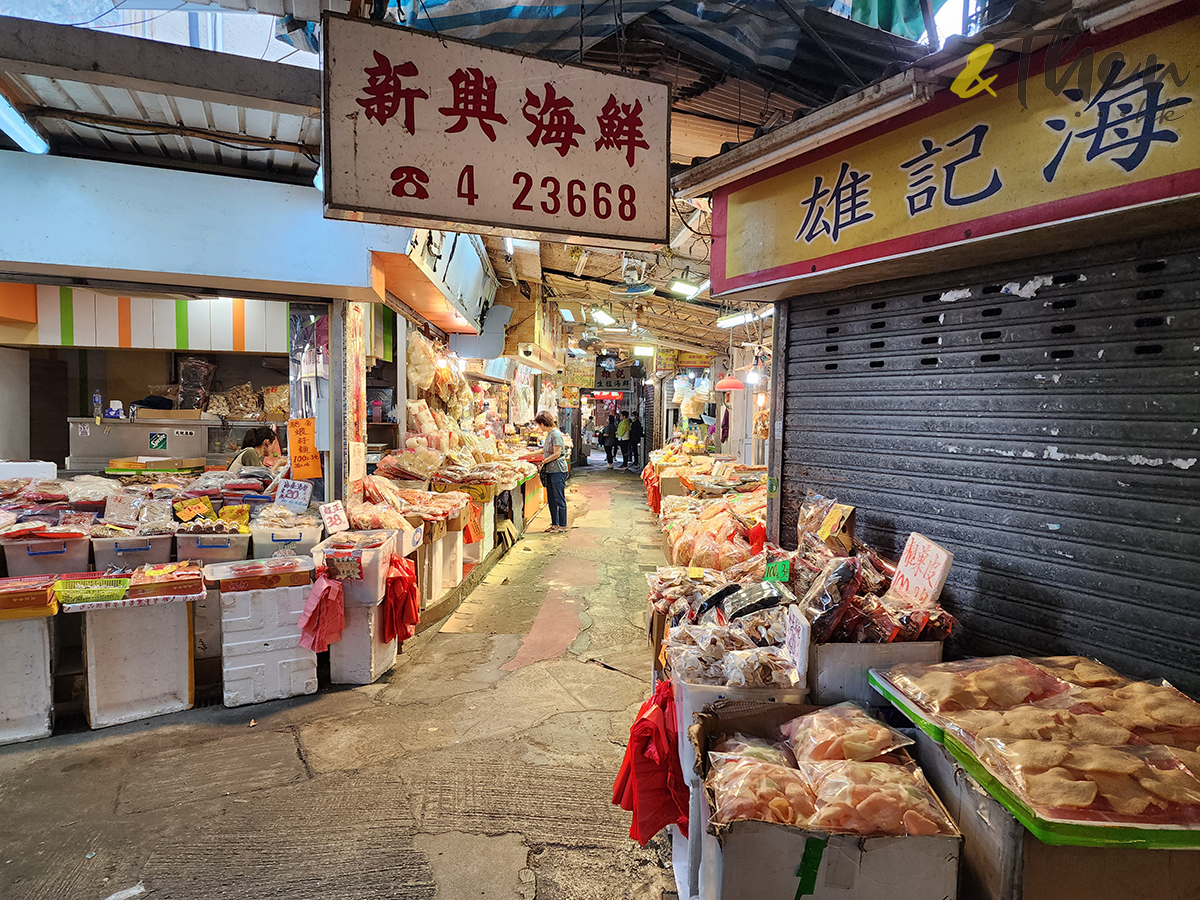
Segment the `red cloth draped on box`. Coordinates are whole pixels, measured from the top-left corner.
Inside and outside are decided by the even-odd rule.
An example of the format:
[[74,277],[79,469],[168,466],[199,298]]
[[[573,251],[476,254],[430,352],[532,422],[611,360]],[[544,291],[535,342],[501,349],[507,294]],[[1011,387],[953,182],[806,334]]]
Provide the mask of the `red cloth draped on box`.
[[415,565],[404,557],[392,556],[386,581],[385,595],[381,605],[381,638],[386,643],[397,637],[402,642],[415,634],[416,627],[420,620],[420,604]]
[[317,569],[317,578],[312,587],[299,621],[302,634],[299,645],[315,652],[322,652],[328,649],[329,644],[338,642],[345,627],[343,586],[341,582],[329,577],[324,566]]
[[661,500],[660,479],[655,470],[653,463],[647,463],[641,475],[647,492],[647,503],[653,513],[659,514],[661,506]]
[[643,846],[662,829],[671,824],[677,825],[684,836],[688,834],[689,793],[682,770],[677,745],[676,715],[671,682],[662,681],[652,696],[642,706],[631,730],[625,756],[614,786],[612,802],[633,813],[629,836]]

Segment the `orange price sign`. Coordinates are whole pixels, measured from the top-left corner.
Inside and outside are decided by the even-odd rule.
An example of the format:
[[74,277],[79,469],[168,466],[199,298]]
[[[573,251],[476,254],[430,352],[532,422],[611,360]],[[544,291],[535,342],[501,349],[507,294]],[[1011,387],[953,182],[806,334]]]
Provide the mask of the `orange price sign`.
[[300,480],[322,477],[322,467],[320,454],[315,445],[315,418],[288,420],[288,449],[293,478]]

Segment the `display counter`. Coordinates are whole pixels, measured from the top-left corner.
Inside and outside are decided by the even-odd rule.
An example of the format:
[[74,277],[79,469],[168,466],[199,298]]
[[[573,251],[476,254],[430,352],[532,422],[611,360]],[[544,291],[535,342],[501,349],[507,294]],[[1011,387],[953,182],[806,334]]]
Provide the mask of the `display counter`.
[[156,418],[149,415],[133,419],[102,419],[98,424],[94,418],[68,417],[69,439],[69,454],[65,467],[72,472],[104,471],[111,459],[141,456],[158,456],[185,459],[204,457],[210,466],[225,466],[239,450],[246,431],[256,427],[269,427],[283,433],[286,423],[273,422],[208,419]]

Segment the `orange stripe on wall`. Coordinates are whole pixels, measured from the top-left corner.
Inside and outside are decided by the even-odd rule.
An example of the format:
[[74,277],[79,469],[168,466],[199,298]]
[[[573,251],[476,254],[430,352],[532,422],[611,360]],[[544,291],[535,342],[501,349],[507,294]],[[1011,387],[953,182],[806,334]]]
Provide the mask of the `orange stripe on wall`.
[[245,310],[245,299],[233,298],[233,349],[237,352],[245,352],[246,331]]
[[129,297],[118,297],[118,347],[127,348],[132,346],[131,337],[131,302]]

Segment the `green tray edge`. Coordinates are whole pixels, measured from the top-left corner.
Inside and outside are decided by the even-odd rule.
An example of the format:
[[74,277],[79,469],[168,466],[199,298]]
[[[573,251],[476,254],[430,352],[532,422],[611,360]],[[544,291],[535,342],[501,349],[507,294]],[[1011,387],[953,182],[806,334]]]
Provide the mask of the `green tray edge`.
[[1048,845],[1098,847],[1123,847],[1143,849],[1200,849],[1200,831],[1180,829],[1142,829],[1135,826],[1095,826],[1067,823],[1054,823],[1039,817],[1005,785],[989,772],[968,747],[952,734],[947,734],[945,744],[946,748],[960,765],[996,800],[1037,838]]
[[940,744],[944,743],[945,735],[944,729],[921,716],[902,699],[896,694],[891,685],[876,675],[875,670],[868,670],[868,683],[884,696],[897,710],[903,714],[917,727],[935,741]]

